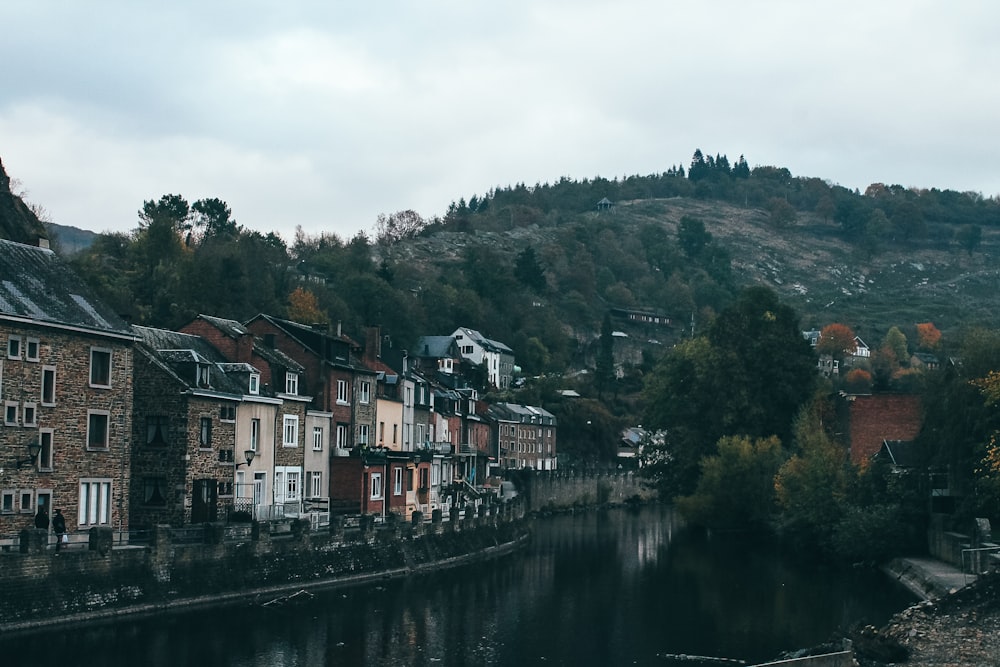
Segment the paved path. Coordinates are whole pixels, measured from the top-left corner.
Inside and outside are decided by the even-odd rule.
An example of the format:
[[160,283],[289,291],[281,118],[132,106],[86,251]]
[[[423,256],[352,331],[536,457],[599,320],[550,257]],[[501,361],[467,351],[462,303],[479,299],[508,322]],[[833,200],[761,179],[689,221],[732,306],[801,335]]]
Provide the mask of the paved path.
[[975,575],[962,573],[961,569],[947,563],[930,558],[900,558],[895,560],[886,567],[887,573],[898,580],[915,594],[923,599],[932,599],[941,597],[972,583],[977,579]]

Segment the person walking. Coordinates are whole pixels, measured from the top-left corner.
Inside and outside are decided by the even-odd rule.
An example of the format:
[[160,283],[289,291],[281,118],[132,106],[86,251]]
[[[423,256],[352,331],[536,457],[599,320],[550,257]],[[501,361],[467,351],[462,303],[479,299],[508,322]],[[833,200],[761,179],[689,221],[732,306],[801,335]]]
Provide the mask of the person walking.
[[43,507],[40,507],[34,518],[34,525],[36,529],[46,530],[47,531],[49,527],[49,518]]
[[64,537],[66,534],[66,523],[60,509],[56,509],[55,514],[52,520],[52,527],[57,539],[56,544],[56,552],[59,552],[64,542]]

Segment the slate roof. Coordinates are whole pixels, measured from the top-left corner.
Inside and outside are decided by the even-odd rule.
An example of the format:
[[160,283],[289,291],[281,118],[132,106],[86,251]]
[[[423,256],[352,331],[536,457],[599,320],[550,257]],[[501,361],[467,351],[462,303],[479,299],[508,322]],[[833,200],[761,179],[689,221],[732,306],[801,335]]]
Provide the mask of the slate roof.
[[477,331],[466,327],[461,327],[460,331],[484,348],[492,352],[508,353],[513,355],[513,350],[503,343],[487,338]]
[[918,466],[921,461],[920,452],[914,441],[892,440],[884,440],[882,449],[879,453],[880,457],[884,451],[889,456],[892,464],[902,468],[913,468]]
[[455,342],[454,336],[422,336],[417,341],[414,347],[413,356],[423,358],[435,359],[446,358],[459,358],[458,349],[451,349]]
[[201,336],[167,330],[135,325],[133,329],[139,338],[141,348],[191,390],[204,390],[195,386],[193,375],[188,371],[195,363],[210,364],[214,370],[210,375],[211,386],[206,388],[212,391],[240,395],[246,393],[243,383],[228,375],[226,371],[226,366],[237,366],[231,370],[240,371],[245,364],[229,364],[219,351]]
[[501,402],[493,404],[488,408],[488,414],[497,419],[508,421],[514,421],[526,424],[534,424],[556,426],[556,419],[553,414],[542,408],[518,404]]
[[246,335],[253,335],[253,352],[273,366],[279,366],[291,371],[298,373],[304,372],[304,367],[291,357],[280,350],[266,345],[239,321],[211,316],[203,314],[199,314],[197,319],[201,319],[215,327],[228,337],[236,339]]
[[52,250],[0,239],[0,318],[26,319],[49,325],[82,329],[98,333],[132,337],[132,332],[128,324],[109,307],[95,298],[91,290]]

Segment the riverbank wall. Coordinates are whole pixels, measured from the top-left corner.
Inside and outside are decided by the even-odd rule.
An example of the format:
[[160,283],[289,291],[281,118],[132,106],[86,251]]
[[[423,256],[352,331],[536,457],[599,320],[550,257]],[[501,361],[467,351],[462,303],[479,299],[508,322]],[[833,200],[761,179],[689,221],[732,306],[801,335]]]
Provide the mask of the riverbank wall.
[[526,496],[528,512],[554,512],[594,507],[619,506],[631,503],[641,504],[657,500],[658,494],[636,471],[612,469],[604,470],[580,470],[571,469],[551,471],[525,471],[512,475],[520,492]]
[[325,531],[312,530],[309,520],[301,519],[244,524],[204,524],[195,529],[197,542],[192,541],[192,531],[176,531],[166,526],[156,527],[146,545],[113,545],[111,529],[93,528],[85,548],[56,551],[44,547],[44,541],[25,534],[19,551],[0,554],[0,633],[36,630],[50,625],[89,622],[130,614],[150,614],[176,609],[248,601],[267,602],[294,592],[361,584],[505,555],[527,544],[526,502],[516,499],[466,512],[453,510],[446,521],[437,511],[428,523],[419,515],[411,522],[390,519],[380,524],[372,516],[362,516],[354,526],[333,518]]

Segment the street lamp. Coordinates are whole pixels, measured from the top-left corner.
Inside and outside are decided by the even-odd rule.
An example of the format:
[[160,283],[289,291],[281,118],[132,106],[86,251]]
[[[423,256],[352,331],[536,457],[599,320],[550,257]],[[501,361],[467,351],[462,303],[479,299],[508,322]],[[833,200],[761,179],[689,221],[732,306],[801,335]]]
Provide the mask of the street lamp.
[[244,456],[246,460],[245,464],[241,462],[240,463],[236,463],[235,467],[239,467],[243,465],[249,466],[252,462],[255,457],[255,450],[248,449],[244,451]]
[[32,440],[26,443],[29,455],[27,459],[16,459],[15,464],[17,469],[21,469],[22,465],[28,464],[30,465],[34,465],[41,450],[41,444],[36,440]]

